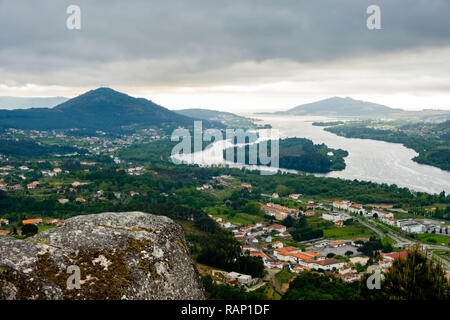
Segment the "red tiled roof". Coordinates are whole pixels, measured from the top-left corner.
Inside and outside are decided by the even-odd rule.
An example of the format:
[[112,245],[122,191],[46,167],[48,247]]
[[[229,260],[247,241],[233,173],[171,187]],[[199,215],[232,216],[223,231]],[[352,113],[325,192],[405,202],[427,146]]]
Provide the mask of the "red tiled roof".
[[42,223],[42,219],[38,218],[40,219],[31,219],[23,220],[22,223],[25,224],[29,224]]
[[392,259],[401,258],[403,259],[407,257],[407,251],[400,251],[402,252],[385,253],[379,253],[384,257],[388,257]]

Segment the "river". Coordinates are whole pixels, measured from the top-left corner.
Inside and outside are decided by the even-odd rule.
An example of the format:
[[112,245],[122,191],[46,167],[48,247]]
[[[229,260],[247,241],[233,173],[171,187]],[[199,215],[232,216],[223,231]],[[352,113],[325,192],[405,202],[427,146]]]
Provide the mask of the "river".
[[[307,138],[316,143],[324,143],[331,148],[340,148],[348,151],[349,155],[345,159],[347,169],[340,171],[334,171],[327,174],[316,174],[317,176],[336,177],[351,180],[355,179],[382,183],[393,184],[413,190],[431,193],[440,193],[443,189],[446,193],[450,193],[450,172],[432,166],[419,164],[411,160],[418,154],[414,150],[404,147],[403,145],[381,141],[340,137],[332,133],[325,131],[323,127],[313,126],[312,121],[331,121],[337,119],[313,116],[284,116],[262,115],[252,115],[253,118],[259,119],[264,123],[270,123],[274,129],[279,129],[280,138],[291,137]],[[202,156],[203,162],[199,161],[200,156],[191,161],[185,156],[184,161],[198,163],[204,165],[210,165],[223,163],[222,154],[223,147],[231,145],[227,143],[214,143],[213,148],[203,152]]]

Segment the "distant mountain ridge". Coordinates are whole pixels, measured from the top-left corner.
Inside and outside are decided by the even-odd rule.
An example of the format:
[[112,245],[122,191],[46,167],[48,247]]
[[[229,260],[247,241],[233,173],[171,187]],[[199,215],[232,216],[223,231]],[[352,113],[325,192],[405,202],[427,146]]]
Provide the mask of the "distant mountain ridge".
[[22,97],[4,96],[0,96],[0,109],[9,109],[11,110],[15,109],[36,108],[50,108],[69,100],[69,98],[63,97]]
[[205,120],[217,120],[224,117],[227,117],[238,116],[234,114],[227,112],[213,110],[209,109],[195,108],[187,108],[189,109],[173,110],[176,112],[183,115],[191,117],[194,117]]
[[276,114],[297,115],[306,115],[329,116],[388,116],[404,112],[402,109],[397,109],[374,103],[354,99],[347,97],[345,98],[339,97],[330,98],[298,106],[290,109],[286,111],[276,112]]
[[219,111],[215,110],[198,108],[189,108],[191,109],[173,110],[177,113],[193,118],[209,121],[216,121],[220,122],[226,126],[236,127],[243,128],[255,128],[258,126],[251,119],[228,112]]
[[[194,122],[192,118],[179,114],[143,98],[135,98],[128,95],[109,88],[100,88],[86,92],[81,95],[60,104],[53,108],[36,108],[16,110],[0,110],[0,127],[7,128],[29,129],[44,130],[59,129],[82,128],[100,130],[116,130],[123,127],[139,125],[151,125],[192,126]],[[212,124],[207,122],[205,125]]]

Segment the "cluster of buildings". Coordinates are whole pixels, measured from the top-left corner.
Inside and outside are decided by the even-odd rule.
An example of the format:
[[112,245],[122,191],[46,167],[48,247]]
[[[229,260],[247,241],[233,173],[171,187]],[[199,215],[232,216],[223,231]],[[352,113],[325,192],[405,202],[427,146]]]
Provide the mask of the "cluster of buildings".
[[425,220],[423,221],[419,221],[411,219],[402,219],[395,221],[394,225],[398,227],[403,231],[410,233],[435,233],[448,234],[448,227],[444,227],[440,226],[438,222],[434,221],[429,221]]
[[228,283],[233,285],[238,283],[249,286],[253,284],[258,280],[253,278],[252,277],[251,275],[247,275],[235,272],[229,272],[227,275],[227,281]]
[[22,220],[22,224],[25,225],[31,224],[35,225],[39,225],[43,224],[60,226],[61,225],[64,223],[64,220],[53,218],[55,219],[51,219],[43,221],[43,219],[41,218],[35,218],[33,219],[26,219]]
[[[59,168],[55,168],[52,170],[42,170],[41,172],[44,177],[54,177],[61,173],[62,171],[63,170]],[[69,171],[65,172],[68,173],[68,172]]]
[[291,216],[292,218],[297,219],[300,212],[300,210],[296,209],[294,209],[279,205],[272,202],[270,202],[265,204],[261,204],[261,208],[264,212],[267,215],[275,217],[275,219],[280,221],[284,220],[287,216]]
[[342,201],[334,201],[332,204],[333,208],[338,210],[342,210],[362,215],[366,214],[366,210],[363,208],[362,204],[354,204],[349,201],[344,200]]
[[145,166],[136,166],[138,167],[129,168],[124,171],[128,172],[126,173],[133,176],[138,176],[143,175],[146,171],[144,167]]
[[[334,209],[358,214],[367,218],[380,220],[382,222],[399,228],[404,232],[416,234],[425,233],[432,233],[434,232],[444,234],[448,234],[448,227],[443,228],[437,221],[429,220],[420,221],[413,219],[395,219],[393,213],[380,208],[373,208],[371,211],[365,210],[361,204],[353,204],[348,201],[334,201],[332,205]],[[344,215],[346,213],[324,213],[322,217],[327,220],[334,221],[336,220],[339,214]]]
[[403,251],[399,252],[385,253],[381,252],[380,254],[383,258],[376,263],[368,267],[368,272],[373,272],[371,271],[378,270],[383,272],[387,272],[390,267],[392,267],[392,263],[394,259],[399,258],[403,258],[404,260],[407,256],[407,251]]
[[343,267],[345,263],[343,261],[335,259],[328,259],[324,256],[316,252],[310,251],[303,251],[299,248],[290,246],[291,247],[285,247],[274,250],[274,255],[278,260],[290,262],[298,267],[309,270],[319,270],[319,269],[331,271],[332,270],[337,270]]
[[345,221],[353,218],[348,214],[343,212],[326,212],[321,215],[322,219],[333,222],[336,226],[341,227],[342,227]]
[[[285,226],[278,224],[267,225],[262,222],[240,227],[223,220],[222,218],[214,217],[210,215],[221,227],[231,229],[236,239],[242,243],[242,254],[247,254],[253,257],[260,257],[263,261],[265,269],[280,268],[278,269],[289,268],[291,272],[300,273],[309,270],[317,270],[330,271],[334,272],[345,281],[353,281],[359,279],[359,275],[355,274],[357,272],[350,268],[344,261],[332,258],[327,258],[327,253],[321,253],[320,250],[330,249],[331,250],[346,251],[350,248],[356,253],[356,247],[342,241],[326,242],[324,240],[313,249],[309,249],[303,252],[301,248],[290,246],[285,247],[281,239],[290,236]],[[238,274],[232,273],[232,277],[227,279],[230,284],[236,283],[249,284],[249,278],[247,276],[240,279]],[[280,239],[275,241],[274,236]],[[340,271],[344,269],[348,271]]]
[[229,175],[221,175],[219,176],[214,176],[209,183],[197,188],[197,190],[213,190],[213,184],[219,185],[226,188],[239,190],[240,189],[247,189],[251,190],[253,186],[249,183],[245,182],[239,182],[233,177]]
[[[97,135],[87,136],[78,136],[70,135],[63,131],[53,130],[49,131],[27,130],[9,128],[3,135],[6,137],[14,139],[18,139],[24,136],[30,139],[37,140],[45,138],[50,138],[62,140],[70,143],[72,146],[91,154],[98,155],[111,153],[123,147],[126,147],[134,143],[150,142],[168,138],[168,135],[161,132],[161,130],[154,128],[143,129],[131,134],[123,134],[118,137],[114,137],[108,136],[106,132],[98,130],[96,132]],[[79,155],[78,151],[71,153],[54,155],[58,157],[69,157]],[[76,131],[79,129],[71,129],[68,131]]]
[[[21,221],[23,226],[24,225],[36,225],[36,226],[45,224],[46,225],[50,225],[59,226],[63,225],[64,221],[65,220],[57,219],[52,219],[44,220],[41,218],[34,218],[32,219],[25,219]],[[5,227],[9,225],[9,223],[8,219],[0,218],[0,227]],[[0,229],[0,236],[3,235],[7,235],[11,234],[11,230]],[[17,234],[21,235],[22,233],[21,229],[16,229],[17,233]]]

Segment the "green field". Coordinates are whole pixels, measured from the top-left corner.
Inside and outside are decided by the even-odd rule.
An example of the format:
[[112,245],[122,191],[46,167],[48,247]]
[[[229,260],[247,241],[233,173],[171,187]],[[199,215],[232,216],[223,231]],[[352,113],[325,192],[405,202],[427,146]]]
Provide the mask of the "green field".
[[230,223],[243,225],[254,224],[257,222],[263,222],[264,218],[260,216],[253,215],[245,213],[236,213],[235,215],[219,214],[214,213],[212,214],[216,217],[222,218],[225,221],[232,222]]
[[419,234],[415,236],[417,237],[416,238],[421,241],[433,244],[450,246],[450,236],[443,235],[439,234]]
[[280,294],[277,293],[270,284],[267,284],[258,289],[259,292],[263,293],[265,297],[269,300],[280,300],[281,298]]
[[290,270],[288,269],[283,269],[283,270],[276,274],[275,276],[277,280],[280,284],[287,283],[291,278],[295,276],[295,274],[290,272]]
[[56,226],[52,225],[42,225],[38,226],[38,233],[44,231],[48,229],[54,228]]
[[331,238],[348,239],[366,237],[374,236],[376,235],[373,231],[356,222],[354,224],[349,226],[345,226],[341,228],[336,227],[328,228],[323,230],[324,234],[324,237]]
[[446,260],[450,262],[450,251],[444,250],[433,250],[432,252],[437,255]]

